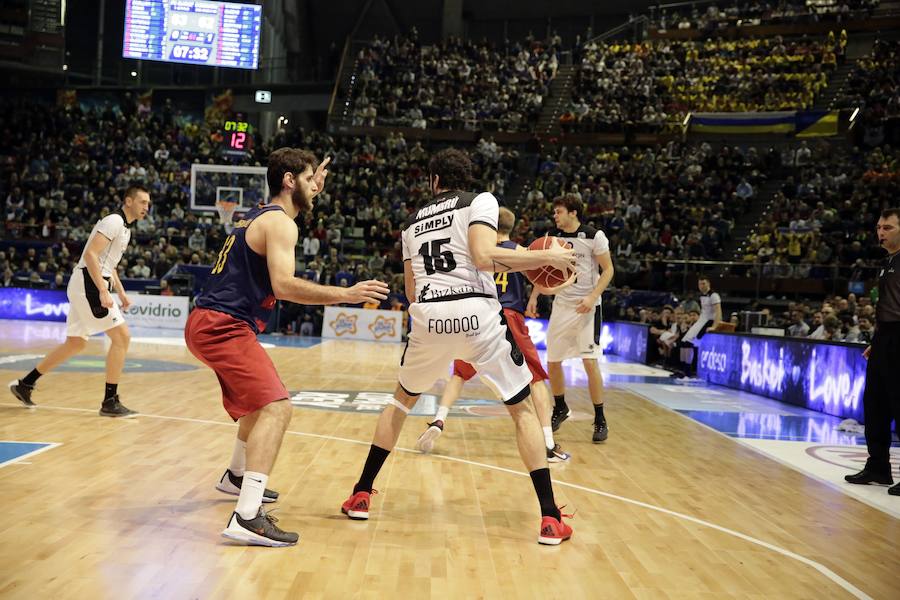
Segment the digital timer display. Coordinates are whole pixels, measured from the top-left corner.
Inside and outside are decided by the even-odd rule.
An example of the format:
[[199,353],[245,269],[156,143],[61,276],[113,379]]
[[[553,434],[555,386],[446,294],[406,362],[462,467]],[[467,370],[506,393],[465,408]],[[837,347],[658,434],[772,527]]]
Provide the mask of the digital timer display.
[[258,65],[262,6],[257,5],[201,0],[126,0],[126,9],[123,48],[123,56],[127,58],[251,69],[256,69]]
[[223,135],[223,143],[227,152],[249,152],[252,147],[252,138],[250,134],[250,127],[249,123],[243,121],[229,120],[224,121]]

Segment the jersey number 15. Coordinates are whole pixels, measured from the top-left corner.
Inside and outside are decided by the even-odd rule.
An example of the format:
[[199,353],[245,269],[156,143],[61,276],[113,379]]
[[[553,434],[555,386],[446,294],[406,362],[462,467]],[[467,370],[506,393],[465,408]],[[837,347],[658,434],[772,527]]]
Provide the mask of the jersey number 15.
[[423,243],[419,250],[419,254],[423,256],[426,274],[432,275],[436,272],[449,272],[455,269],[457,265],[454,257],[451,251],[447,250],[441,251],[441,246],[450,242],[450,238],[444,238]]

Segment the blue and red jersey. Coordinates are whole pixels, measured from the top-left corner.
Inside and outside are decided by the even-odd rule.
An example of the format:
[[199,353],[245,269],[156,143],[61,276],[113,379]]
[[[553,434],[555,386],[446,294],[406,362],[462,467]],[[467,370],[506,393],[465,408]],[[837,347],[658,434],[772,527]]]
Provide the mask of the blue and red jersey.
[[217,311],[231,315],[248,323],[256,333],[264,329],[275,303],[275,298],[270,279],[266,258],[255,253],[248,245],[246,239],[247,229],[254,219],[267,212],[276,210],[283,211],[282,207],[275,205],[259,205],[246,213],[245,217],[236,223],[232,232],[226,239],[218,255],[210,275],[203,290],[196,298],[196,306]]
[[[525,278],[523,274],[518,272],[505,272],[501,273],[494,273],[494,278],[497,289],[498,299],[503,307],[524,314],[527,302],[525,295]],[[516,242],[511,240],[507,240],[496,244],[500,247],[515,250],[517,246]]]

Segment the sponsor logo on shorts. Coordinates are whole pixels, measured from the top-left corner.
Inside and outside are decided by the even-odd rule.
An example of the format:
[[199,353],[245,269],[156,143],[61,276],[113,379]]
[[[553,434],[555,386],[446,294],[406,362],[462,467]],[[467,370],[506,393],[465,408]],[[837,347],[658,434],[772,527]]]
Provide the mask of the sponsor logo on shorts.
[[428,332],[440,334],[454,334],[476,332],[479,328],[479,321],[475,314],[470,316],[442,319],[428,319]]
[[473,286],[459,286],[440,289],[430,289],[430,284],[426,284],[419,296],[420,301],[433,300],[452,296],[456,296],[475,293],[479,291]]
[[349,335],[347,334],[354,335],[357,333],[357,325],[358,315],[353,315],[342,312],[340,312],[336,318],[328,323],[329,325],[336,336]]
[[396,317],[389,317],[378,316],[375,321],[369,324],[368,328],[376,340],[386,336],[395,337],[396,333]]
[[[369,391],[311,391],[305,390],[291,392],[291,403],[298,407],[367,414],[381,412],[393,397],[393,393]],[[506,409],[499,400],[461,398],[451,407],[450,415],[472,417],[501,417],[509,414]],[[416,416],[433,417],[439,404],[439,396],[423,393],[409,414]]]

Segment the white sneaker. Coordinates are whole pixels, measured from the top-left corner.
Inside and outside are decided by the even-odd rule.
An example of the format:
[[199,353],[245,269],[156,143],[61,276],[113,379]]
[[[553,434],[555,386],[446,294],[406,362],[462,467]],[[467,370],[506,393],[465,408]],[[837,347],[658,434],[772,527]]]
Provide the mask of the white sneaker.
[[430,426],[426,430],[418,439],[415,446],[416,449],[423,453],[430,453],[433,449],[435,443],[442,433],[443,429],[443,420],[437,420],[428,424]]

